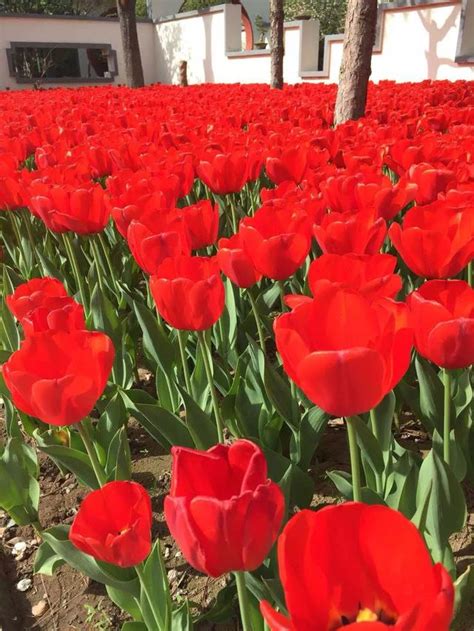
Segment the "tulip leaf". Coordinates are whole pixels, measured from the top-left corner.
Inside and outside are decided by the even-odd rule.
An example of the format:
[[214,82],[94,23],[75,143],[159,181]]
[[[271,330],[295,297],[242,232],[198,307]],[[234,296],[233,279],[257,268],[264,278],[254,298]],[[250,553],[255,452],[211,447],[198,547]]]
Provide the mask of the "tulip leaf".
[[266,393],[272,404],[280,416],[292,427],[296,428],[299,420],[299,411],[297,402],[294,398],[289,384],[287,379],[283,378],[270,364],[265,357],[263,380]]
[[202,410],[184,388],[178,386],[186,411],[186,425],[197,449],[207,449],[218,442],[217,431],[216,426],[209,416]]
[[428,422],[427,429],[432,433],[435,427],[441,435],[443,431],[443,418],[444,390],[443,385],[438,375],[426,359],[416,356],[415,363],[416,372],[419,384],[419,395],[420,409],[423,419]]
[[163,325],[159,323],[157,317],[144,305],[138,302],[134,301],[132,305],[143,334],[143,348],[149,357],[166,372],[171,373],[172,367],[176,361],[176,350],[165,331]]
[[295,454],[296,459],[295,463],[299,465],[303,470],[310,466],[311,460],[327,427],[329,416],[319,407],[313,406],[306,412],[302,418],[298,429],[292,433],[290,447]]
[[353,416],[350,421],[355,429],[357,437],[357,442],[362,452],[362,456],[366,459],[375,473],[382,473],[384,470],[384,462],[382,450],[377,440],[365,423],[359,416]]
[[468,604],[471,603],[474,596],[474,564],[470,564],[464,572],[463,574],[458,577],[454,584],[455,588],[455,601],[454,605],[455,621],[459,615]]
[[393,437],[392,430],[392,426],[396,403],[396,398],[394,392],[392,391],[387,394],[379,405],[374,408],[373,413],[377,427],[380,443],[380,447],[383,452],[389,452]]
[[[343,471],[327,471],[327,475],[335,485],[337,489],[346,500],[351,501],[353,500],[352,480],[351,475]],[[369,504],[378,504],[385,505],[384,500],[373,490],[367,487],[362,487],[361,492],[363,502]]]
[[116,433],[110,442],[107,454],[106,465],[105,469],[107,474],[108,480],[129,480],[131,477],[131,457],[130,448],[125,427],[121,427]]
[[133,595],[128,592],[123,591],[109,585],[106,585],[107,594],[112,601],[121,609],[129,613],[136,622],[140,624],[143,624],[138,600]]
[[311,477],[294,464],[287,458],[281,454],[273,450],[261,445],[267,460],[269,477],[275,482],[280,483],[282,479],[286,480],[290,477],[289,497],[291,505],[286,508],[291,509],[294,505],[303,508],[309,506],[313,497],[314,489],[314,482]]
[[122,395],[127,397],[126,404],[131,413],[135,415],[147,432],[160,444],[167,450],[174,445],[189,447],[195,447],[189,430],[185,423],[177,416],[165,409],[153,403],[142,403],[143,398],[148,401],[151,397],[140,391],[136,390],[130,390]]
[[[151,552],[145,562],[142,571],[140,597],[140,608],[145,622],[149,629],[157,629],[157,631],[164,631],[169,628],[168,622],[171,620],[172,606],[167,575],[161,552],[160,541],[156,540]],[[152,597],[153,603],[149,602],[148,593]]]
[[104,563],[96,561],[93,557],[82,552],[71,543],[68,537],[69,527],[63,525],[58,526],[54,526],[42,532],[43,538],[53,550],[57,554],[75,569],[83,573],[92,579],[100,583],[111,586],[119,590],[129,593],[135,597],[139,597],[139,587],[137,578],[133,569],[124,569]]
[[427,500],[426,521],[426,529],[434,539],[438,548],[442,549],[447,543],[450,535],[461,530],[464,526],[467,515],[466,503],[462,488],[451,469],[437,454],[433,448],[423,462],[420,470],[417,494],[417,511]]
[[64,559],[58,554],[54,550],[47,542],[43,542],[39,547],[36,554],[34,564],[34,573],[39,574],[43,574],[48,576],[52,576],[58,567],[59,567],[65,563]]
[[38,471],[36,456],[32,448],[28,446],[19,438],[10,438],[0,456],[0,507],[4,509],[17,524],[21,526],[28,525],[38,520],[38,510],[40,490],[37,479]]
[[188,601],[186,599],[179,607],[173,611],[172,615],[171,624],[171,631],[192,631],[194,627]]
[[0,301],[0,339],[3,349],[10,351],[15,351],[18,349],[20,342],[20,336],[18,328],[14,318],[7,307],[5,299],[3,297]]
[[147,626],[144,622],[132,621],[127,621],[122,625],[121,630],[122,631],[148,631],[148,627]]
[[76,449],[63,445],[55,443],[55,439],[49,431],[41,433],[37,430],[33,433],[39,449],[46,454],[61,467],[64,467],[73,473],[81,483],[93,489],[98,489],[98,482],[87,454]]

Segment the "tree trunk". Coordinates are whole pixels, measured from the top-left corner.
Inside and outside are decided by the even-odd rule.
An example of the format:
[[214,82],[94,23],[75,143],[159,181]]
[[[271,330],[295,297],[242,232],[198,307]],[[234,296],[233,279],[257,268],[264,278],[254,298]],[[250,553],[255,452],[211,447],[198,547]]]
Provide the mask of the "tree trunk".
[[138,39],[136,19],[136,0],[117,0],[117,9],[120,23],[120,27],[124,57],[127,85],[134,88],[144,86],[144,78],[140,52]]
[[372,52],[375,41],[377,14],[377,0],[348,0],[343,50],[335,112],[335,124],[339,124],[352,119],[357,119],[364,116],[367,97],[368,83],[371,72],[371,64]]
[[284,45],[284,17],[283,0],[270,0],[270,37],[271,59],[271,81],[270,83],[272,88],[282,89],[283,85],[283,67]]

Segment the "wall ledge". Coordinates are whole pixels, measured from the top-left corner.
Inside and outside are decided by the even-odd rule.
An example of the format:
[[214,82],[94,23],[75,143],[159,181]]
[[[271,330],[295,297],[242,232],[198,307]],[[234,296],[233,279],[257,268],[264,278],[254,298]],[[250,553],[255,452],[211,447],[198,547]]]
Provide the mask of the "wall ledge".
[[[31,13],[0,13],[0,20],[4,18],[25,19],[34,19],[45,20],[49,19],[58,20],[78,20],[83,21],[106,22],[110,22],[115,23],[119,21],[117,17],[104,17],[100,16],[78,15],[39,14]],[[146,17],[137,17],[137,23],[153,23],[153,19]]]

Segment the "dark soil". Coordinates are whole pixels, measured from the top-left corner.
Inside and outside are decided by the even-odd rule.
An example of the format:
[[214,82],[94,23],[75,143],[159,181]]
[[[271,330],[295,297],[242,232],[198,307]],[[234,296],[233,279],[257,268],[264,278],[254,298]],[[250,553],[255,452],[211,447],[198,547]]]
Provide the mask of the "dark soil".
[[[40,542],[32,528],[9,527],[9,517],[0,512],[0,631],[25,631],[30,629],[40,631],[118,631],[127,617],[108,600],[104,587],[66,566],[62,566],[53,577],[33,574],[34,557]],[[129,435],[134,464],[133,474],[135,479],[149,489],[152,496],[154,515],[153,536],[161,539],[173,594],[189,598],[201,611],[206,609],[226,582],[226,578],[212,579],[196,572],[186,564],[168,533],[163,516],[163,500],[169,488],[170,456],[162,453],[158,445],[136,424],[132,422]],[[63,476],[48,459],[40,456],[41,480],[40,521],[46,527],[61,523],[70,523],[86,490],[78,485],[72,475]],[[332,421],[317,453],[318,458],[311,472],[316,482],[315,505],[339,502],[332,483],[324,472],[333,469],[348,469],[345,425],[341,421]],[[460,570],[474,562],[474,490],[466,489],[470,513],[468,524],[464,530],[453,538],[452,543]],[[406,425],[399,437],[407,446],[422,451],[428,447],[427,437],[413,422]],[[196,626],[201,631],[238,631],[239,625],[236,619],[227,624],[213,625],[204,622]],[[456,631],[474,631],[474,602],[456,626]],[[31,587],[24,593],[15,587],[23,578],[32,579]],[[17,556],[13,556],[15,542],[26,542],[26,549]]]

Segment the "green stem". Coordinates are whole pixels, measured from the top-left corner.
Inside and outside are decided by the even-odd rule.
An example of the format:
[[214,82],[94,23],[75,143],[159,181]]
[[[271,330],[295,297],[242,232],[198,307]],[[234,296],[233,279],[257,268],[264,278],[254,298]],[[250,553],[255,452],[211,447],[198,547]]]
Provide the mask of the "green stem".
[[472,265],[472,261],[470,261],[467,266],[467,281],[470,286],[473,287],[473,282]]
[[245,583],[245,576],[243,572],[234,572],[236,583],[241,616],[243,631],[252,631],[250,612],[247,589]]
[[178,337],[179,349],[184,377],[187,390],[190,395],[193,396],[193,392],[188,363],[187,364],[186,351],[186,342],[185,333],[182,329],[177,331]]
[[110,257],[109,249],[106,243],[104,238],[103,233],[99,233],[98,236],[106,261],[113,285],[116,287],[117,285],[117,280],[115,274],[115,270]]
[[90,460],[99,485],[102,486],[107,483],[106,475],[102,467],[99,462],[90,434],[87,420],[82,420],[78,425],[78,430],[83,442]]
[[264,354],[265,352],[265,341],[263,329],[262,325],[258,311],[256,302],[252,294],[250,288],[247,293],[248,295],[254,317],[256,323],[259,342],[261,348]]
[[102,275],[101,262],[101,257],[97,242],[95,240],[93,236],[90,241],[95,265],[97,278],[100,290],[103,296],[105,294]]
[[[150,629],[150,631],[165,631],[162,627],[162,618],[159,612],[156,611],[156,606],[148,585],[146,579],[144,568],[144,564],[141,563],[137,565],[136,564],[135,569],[140,582],[141,587],[149,604],[149,606],[156,624],[156,629]],[[168,619],[168,611],[166,616]]]
[[229,202],[231,211],[231,215],[232,229],[234,234],[236,234],[238,230],[237,214],[235,205],[235,201],[232,194],[229,197]]
[[37,245],[35,242],[34,236],[32,230],[32,216],[29,210],[26,210],[25,221],[26,229],[32,252],[33,258],[40,268],[40,262],[36,252]]
[[21,257],[26,267],[26,258],[23,250],[21,236],[18,225],[16,221],[17,218],[14,211],[7,211],[7,215],[10,220],[13,232],[14,232],[16,241],[17,241],[18,245],[19,252],[21,253]]
[[86,298],[86,292],[84,283],[83,278],[81,274],[79,266],[72,242],[72,239],[69,233],[66,232],[62,234],[64,243],[67,253],[69,259],[73,270],[73,274],[75,278],[77,286],[79,290],[81,298],[81,301],[86,312],[88,312],[88,306]]
[[284,301],[285,292],[285,288],[284,281],[279,280],[281,281],[277,281],[280,291],[281,311],[286,313],[287,309],[287,308]]
[[357,502],[361,502],[361,483],[360,460],[360,455],[357,443],[357,438],[355,429],[352,423],[352,419],[349,417],[346,418],[349,447],[351,466],[352,480],[353,496],[353,500]]
[[450,445],[451,417],[451,375],[450,370],[444,369],[444,419],[443,442],[443,453],[446,464],[450,465],[451,460]]
[[204,331],[198,331],[197,333],[202,352],[205,370],[211,393],[212,400],[215,416],[219,443],[224,443],[223,428],[223,422],[216,391],[214,384],[210,360],[211,355]]
[[[380,446],[381,441],[379,429],[374,409],[370,409],[370,420],[372,432],[378,443]],[[376,490],[379,495],[383,496],[383,478],[382,473],[376,472]]]

